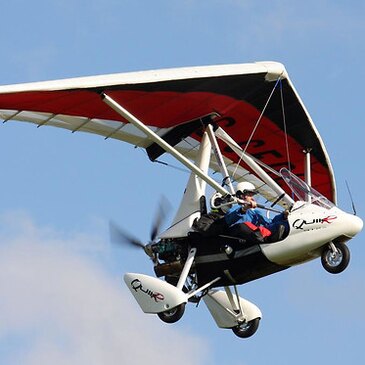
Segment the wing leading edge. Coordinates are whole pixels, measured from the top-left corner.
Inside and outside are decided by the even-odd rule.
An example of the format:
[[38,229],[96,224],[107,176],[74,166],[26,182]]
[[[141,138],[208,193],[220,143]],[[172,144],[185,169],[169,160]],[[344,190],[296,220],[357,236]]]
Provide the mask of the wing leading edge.
[[[194,159],[200,142],[202,127],[208,123],[221,127],[241,146],[249,153],[275,170],[288,166],[288,144],[291,170],[300,177],[304,175],[304,150],[311,150],[312,186],[333,201],[337,200],[333,170],[323,142],[309,115],[291,82],[283,65],[271,62],[261,63],[184,68],[89,77],[5,86],[0,87],[0,117],[6,122],[14,120],[34,123],[39,126],[49,125],[75,131],[83,131],[121,140],[146,149],[152,161],[164,153],[143,134],[110,108],[102,100],[101,94],[106,93],[137,117],[146,125],[189,158]],[[254,182],[269,199],[269,189],[254,177],[242,163],[235,169],[239,159],[229,147],[222,145],[222,150],[230,172],[236,171],[235,180],[245,179]],[[210,167],[216,171],[220,171],[213,159]]]

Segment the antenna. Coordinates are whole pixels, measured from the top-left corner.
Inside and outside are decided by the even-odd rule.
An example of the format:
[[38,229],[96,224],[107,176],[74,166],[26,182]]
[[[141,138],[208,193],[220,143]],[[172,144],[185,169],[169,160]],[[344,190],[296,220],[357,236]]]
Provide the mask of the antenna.
[[349,185],[346,179],[345,181],[346,185],[351,201],[353,212],[353,213],[356,217],[357,214],[354,202],[350,189]]

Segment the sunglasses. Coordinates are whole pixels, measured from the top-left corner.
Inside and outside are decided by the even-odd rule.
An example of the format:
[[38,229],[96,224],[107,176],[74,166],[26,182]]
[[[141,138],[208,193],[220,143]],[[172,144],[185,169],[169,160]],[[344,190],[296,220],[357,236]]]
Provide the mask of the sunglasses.
[[243,196],[248,196],[252,197],[252,196],[256,195],[256,193],[251,191],[243,191],[239,190],[236,192],[236,196],[239,198]]

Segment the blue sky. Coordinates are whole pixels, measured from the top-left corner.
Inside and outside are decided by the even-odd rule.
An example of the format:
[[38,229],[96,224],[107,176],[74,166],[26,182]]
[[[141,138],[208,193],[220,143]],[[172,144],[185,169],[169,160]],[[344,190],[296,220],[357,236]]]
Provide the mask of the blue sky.
[[[241,295],[257,304],[264,316],[257,334],[249,340],[240,340],[231,333],[217,328],[203,304],[197,308],[189,306],[183,319],[173,326],[165,325],[153,316],[145,316],[136,305],[122,283],[122,274],[128,270],[152,274],[151,265],[142,253],[129,250],[117,250],[109,244],[107,222],[111,217],[142,239],[147,239],[159,198],[162,193],[172,202],[178,203],[188,177],[185,173],[150,163],[143,152],[118,142],[91,135],[71,133],[61,130],[18,123],[0,125],[1,206],[0,214],[0,364],[138,364],[152,362],[163,364],[217,364],[223,362],[244,365],[273,363],[288,364],[364,362],[363,344],[365,295],[363,233],[350,242],[352,257],[351,266],[342,275],[334,276],[322,270],[319,260],[240,287]],[[351,210],[344,180],[350,183],[359,216],[365,217],[365,199],[363,193],[363,135],[365,131],[362,112],[364,69],[365,4],[360,1],[269,1],[265,2],[233,0],[105,1],[33,1],[15,0],[2,5],[0,84],[6,84],[169,67],[204,65],[271,60],[283,63],[323,138],[331,158],[337,181],[339,206],[347,211]]]

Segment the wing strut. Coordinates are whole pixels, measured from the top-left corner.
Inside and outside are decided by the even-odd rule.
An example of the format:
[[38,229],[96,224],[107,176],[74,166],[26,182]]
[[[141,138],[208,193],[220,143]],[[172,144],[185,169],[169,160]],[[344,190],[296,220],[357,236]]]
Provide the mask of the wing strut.
[[229,193],[228,191],[211,178],[168,143],[155,133],[142,122],[108,95],[106,93],[102,93],[101,95],[104,102],[120,115],[137,128],[147,135],[150,139],[156,143],[167,152],[171,154],[191,171],[195,173],[199,177],[212,187],[214,189],[224,195]]
[[246,153],[243,150],[222,128],[218,128],[215,133],[216,136],[223,141],[232,148],[232,149],[257,175],[277,193],[285,202],[288,206],[292,206],[294,203],[294,201],[262,168]]
[[[304,173],[305,181],[308,186],[311,186],[311,149],[309,148],[303,151],[305,154]],[[311,196],[307,194],[306,199],[309,202],[311,202]]]
[[210,140],[216,159],[221,170],[221,173],[223,177],[223,183],[225,183],[229,188],[232,195],[234,195],[235,191],[232,184],[231,179],[228,173],[227,168],[225,164],[219,147],[211,124],[209,124],[206,130]]

